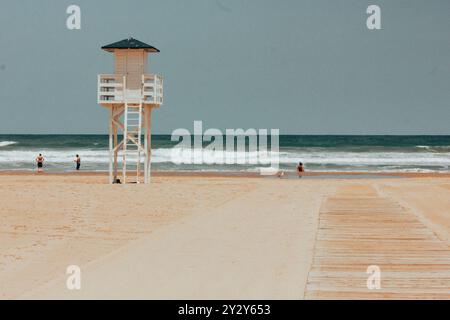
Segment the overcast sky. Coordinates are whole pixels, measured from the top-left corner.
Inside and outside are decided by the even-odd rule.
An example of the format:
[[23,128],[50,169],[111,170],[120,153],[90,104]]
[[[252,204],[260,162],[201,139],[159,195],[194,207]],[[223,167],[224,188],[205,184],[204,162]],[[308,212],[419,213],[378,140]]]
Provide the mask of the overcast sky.
[[[165,104],[153,113],[153,133],[170,133],[179,127],[192,128],[194,120],[204,120],[204,127],[231,128],[278,128],[285,134],[450,134],[450,0],[399,0],[395,1],[335,0],[129,0],[125,1],[99,0],[2,0],[0,7],[0,133],[103,133],[107,131],[107,111],[96,104],[97,73],[113,73],[113,56],[99,49],[102,46],[131,36],[159,48],[162,52],[150,57],[150,69],[165,76]],[[369,31],[366,26],[368,4],[378,4],[381,8],[382,30]],[[81,7],[81,30],[67,30],[66,25],[66,7],[74,3]]]

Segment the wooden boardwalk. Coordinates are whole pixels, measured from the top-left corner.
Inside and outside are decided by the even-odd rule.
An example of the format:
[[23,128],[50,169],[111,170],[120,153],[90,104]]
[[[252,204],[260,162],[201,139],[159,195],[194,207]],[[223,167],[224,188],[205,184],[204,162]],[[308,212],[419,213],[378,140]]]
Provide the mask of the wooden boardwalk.
[[[374,188],[360,185],[342,187],[333,197],[328,198],[321,208],[313,262],[308,277],[305,294],[305,299],[450,299],[450,249],[448,245],[437,238],[434,233],[413,214],[390,198],[380,196]],[[367,286],[367,280],[369,276],[366,272],[369,265],[379,266],[381,273],[381,288],[370,290]]]

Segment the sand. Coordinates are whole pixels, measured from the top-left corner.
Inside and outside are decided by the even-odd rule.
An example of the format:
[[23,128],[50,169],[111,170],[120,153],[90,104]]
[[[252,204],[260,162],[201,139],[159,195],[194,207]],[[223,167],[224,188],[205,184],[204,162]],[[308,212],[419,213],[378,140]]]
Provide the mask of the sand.
[[[2,173],[0,177],[0,299],[9,299],[270,299],[307,299],[450,298],[450,178],[446,176],[427,175],[404,178],[389,177],[348,179],[325,178],[277,179],[246,177],[156,175],[151,185],[107,185],[104,175],[45,175]],[[66,286],[66,267],[77,264],[81,269],[81,290],[68,290]],[[369,290],[366,285],[368,266],[374,264],[381,268],[381,289]]]

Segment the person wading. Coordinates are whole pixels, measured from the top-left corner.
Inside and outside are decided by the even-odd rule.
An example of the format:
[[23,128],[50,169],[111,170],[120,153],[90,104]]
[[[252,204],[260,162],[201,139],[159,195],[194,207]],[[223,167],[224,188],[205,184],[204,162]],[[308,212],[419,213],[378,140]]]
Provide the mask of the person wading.
[[81,159],[79,155],[77,154],[74,161],[76,164],[76,170],[80,170],[81,164]]
[[305,171],[304,166],[302,162],[298,162],[300,163],[297,166],[297,173],[299,178],[302,178],[302,176]]
[[43,154],[39,154],[36,158],[37,167],[37,171],[39,172],[43,172],[43,164],[45,160],[43,156],[41,155]]

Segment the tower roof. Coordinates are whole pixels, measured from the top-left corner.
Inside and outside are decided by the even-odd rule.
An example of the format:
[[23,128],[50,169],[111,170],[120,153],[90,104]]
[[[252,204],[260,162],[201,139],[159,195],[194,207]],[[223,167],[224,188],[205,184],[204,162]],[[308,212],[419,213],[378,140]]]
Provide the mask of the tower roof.
[[114,51],[116,49],[143,49],[147,52],[159,52],[161,51],[152,46],[138,40],[130,37],[130,38],[119,41],[102,47],[103,50],[110,52]]

